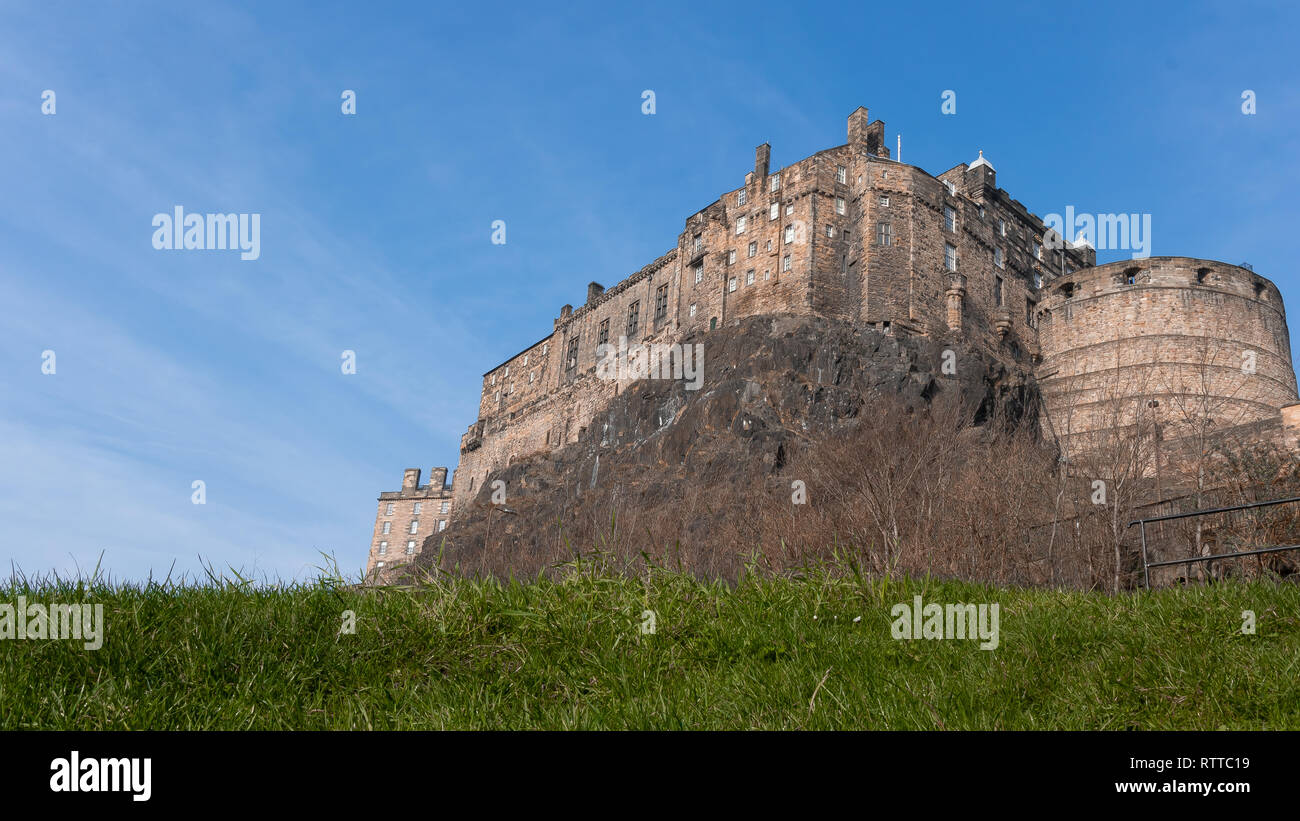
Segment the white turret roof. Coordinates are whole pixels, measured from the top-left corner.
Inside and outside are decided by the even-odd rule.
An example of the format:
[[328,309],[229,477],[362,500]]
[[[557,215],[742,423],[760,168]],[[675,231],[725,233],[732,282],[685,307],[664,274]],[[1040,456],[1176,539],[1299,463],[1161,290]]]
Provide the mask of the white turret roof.
[[968,166],[969,169],[973,169],[979,166],[987,166],[992,171],[996,170],[987,159],[986,160],[983,156],[982,150],[980,150],[978,158]]

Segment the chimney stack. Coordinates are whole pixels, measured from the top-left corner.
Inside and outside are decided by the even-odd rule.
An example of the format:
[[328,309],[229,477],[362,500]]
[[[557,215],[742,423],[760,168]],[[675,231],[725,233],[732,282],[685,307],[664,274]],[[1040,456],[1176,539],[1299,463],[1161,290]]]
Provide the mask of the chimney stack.
[[603,294],[604,288],[602,285],[596,282],[590,282],[588,286],[586,304],[591,305],[596,298]]
[[770,144],[764,143],[756,148],[756,152],[755,167],[754,171],[755,179],[761,183],[768,176],[770,163]]
[[419,468],[404,469],[403,490],[413,490],[418,488],[421,471]]

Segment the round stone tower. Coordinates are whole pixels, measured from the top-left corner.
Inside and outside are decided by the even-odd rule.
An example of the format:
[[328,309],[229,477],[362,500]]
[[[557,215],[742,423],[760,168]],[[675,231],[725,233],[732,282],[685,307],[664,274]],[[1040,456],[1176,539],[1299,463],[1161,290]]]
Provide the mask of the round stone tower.
[[1244,267],[1185,257],[1154,257],[1111,263],[1074,272],[1047,283],[1039,308],[1039,339],[1042,358],[1037,370],[1044,400],[1044,428],[1077,453],[1089,435],[1150,422],[1161,439],[1174,439],[1197,429],[1218,431],[1279,418],[1280,408],[1297,402],[1297,387],[1282,297],[1272,282]]

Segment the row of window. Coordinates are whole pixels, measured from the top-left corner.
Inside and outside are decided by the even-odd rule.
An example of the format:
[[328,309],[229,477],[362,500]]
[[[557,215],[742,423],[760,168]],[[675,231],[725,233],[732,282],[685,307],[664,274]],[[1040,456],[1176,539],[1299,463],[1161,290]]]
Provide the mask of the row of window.
[[[421,515],[423,503],[418,501],[413,505],[413,515]],[[442,501],[440,505],[440,512],[444,514],[448,513],[450,501]],[[393,515],[396,503],[390,502],[386,506],[385,515]]]

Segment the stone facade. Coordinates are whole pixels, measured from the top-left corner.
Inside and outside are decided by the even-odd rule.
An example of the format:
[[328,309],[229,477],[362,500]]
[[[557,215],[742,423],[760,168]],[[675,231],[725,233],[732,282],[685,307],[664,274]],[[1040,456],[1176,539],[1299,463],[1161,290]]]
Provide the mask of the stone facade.
[[562,306],[549,335],[484,374],[478,417],[462,438],[460,459],[451,488],[452,510],[465,510],[490,474],[520,457],[573,443],[603,408],[635,379],[597,376],[597,348],[606,342],[703,344],[705,378],[727,366],[708,358],[708,332],[748,316],[772,314],[814,315],[866,323],[885,333],[960,338],[998,360],[1040,372],[1050,410],[1079,405],[1074,432],[1101,424],[1086,406],[1097,399],[1097,374],[1147,361],[1174,364],[1145,378],[1170,382],[1169,395],[1189,393],[1177,384],[1197,356],[1221,358],[1248,348],[1257,354],[1257,378],[1228,404],[1243,417],[1262,418],[1297,400],[1281,297],[1272,283],[1235,266],[1180,258],[1158,258],[1096,267],[1093,248],[1066,242],[996,184],[996,171],[982,155],[935,176],[890,158],[881,123],[860,107],[847,118],[848,141],[782,168],[770,169],[770,145],[760,145],[742,184],[687,218],[673,248],[610,288],[590,282],[582,307]]
[[453,509],[451,486],[446,483],[447,467],[431,468],[428,485],[420,485],[420,468],[409,468],[404,471],[402,487],[399,491],[381,493],[368,558],[366,573],[369,579],[379,578],[394,567],[411,561],[421,550],[426,537],[445,528],[450,520]]

